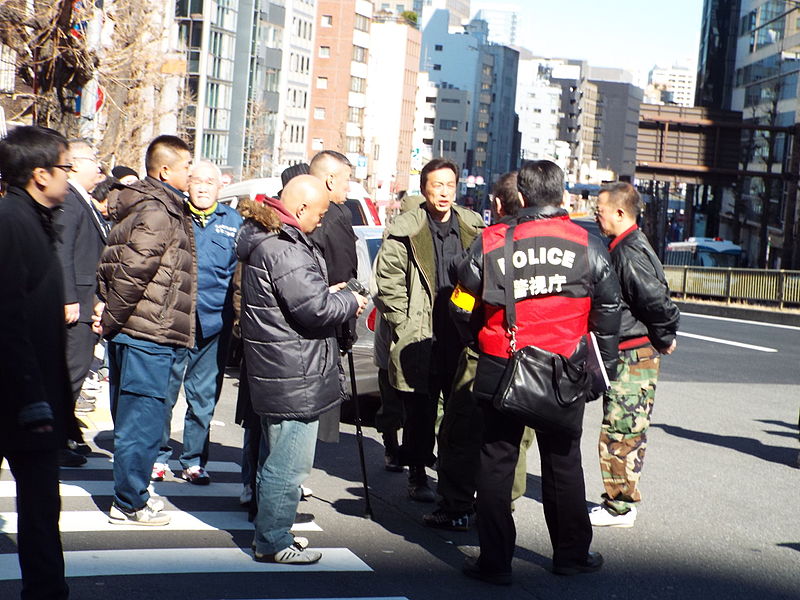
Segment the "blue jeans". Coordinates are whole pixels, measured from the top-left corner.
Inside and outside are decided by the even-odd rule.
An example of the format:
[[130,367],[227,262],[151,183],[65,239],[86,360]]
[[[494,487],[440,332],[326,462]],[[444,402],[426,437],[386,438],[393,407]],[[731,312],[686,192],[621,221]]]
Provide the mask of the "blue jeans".
[[164,419],[166,393],[176,352],[174,347],[137,339],[119,333],[109,344],[108,350],[109,362],[111,412],[114,423],[114,502],[120,507],[127,510],[138,510],[144,507],[150,497],[148,489],[153,464],[157,456]]
[[318,427],[318,420],[307,422],[291,420],[283,420],[262,417],[263,436],[267,440],[268,454],[257,477],[258,511],[255,520],[255,535],[256,549],[259,554],[272,554],[292,545],[294,538],[290,531],[294,521],[301,495],[300,486],[310,474],[313,465]]
[[221,343],[221,333],[207,338],[198,338],[194,348],[176,348],[176,358],[172,368],[166,398],[166,408],[159,454],[156,463],[167,463],[172,454],[172,449],[169,445],[172,412],[182,383],[184,387],[187,404],[187,410],[185,415],[183,437],[183,451],[180,457],[180,463],[184,469],[194,466],[205,467],[208,460],[209,434],[210,425],[221,388],[222,379],[224,375],[224,357],[226,344]]

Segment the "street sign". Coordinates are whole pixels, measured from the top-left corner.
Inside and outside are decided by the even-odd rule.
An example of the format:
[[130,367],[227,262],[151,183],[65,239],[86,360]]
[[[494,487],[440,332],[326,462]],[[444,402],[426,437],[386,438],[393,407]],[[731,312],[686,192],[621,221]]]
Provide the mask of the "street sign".
[[491,210],[489,209],[484,209],[482,214],[485,225],[487,226],[491,225],[491,217],[492,219]]

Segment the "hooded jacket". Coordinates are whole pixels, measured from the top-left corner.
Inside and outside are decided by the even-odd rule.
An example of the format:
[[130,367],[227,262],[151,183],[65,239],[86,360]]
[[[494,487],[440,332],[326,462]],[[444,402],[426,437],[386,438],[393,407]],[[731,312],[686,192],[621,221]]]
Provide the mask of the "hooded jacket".
[[193,347],[195,343],[195,319],[197,284],[196,252],[192,224],[183,198],[155,179],[148,177],[109,196],[109,213],[116,224],[111,230],[98,267],[98,294],[105,304],[102,320],[104,334],[110,338],[119,333],[165,345]]
[[[389,358],[389,374],[392,385],[398,390],[424,393],[428,391],[433,335],[433,306],[436,299],[436,262],[433,238],[428,223],[427,210],[421,205],[402,214],[387,228],[387,234],[376,259],[376,276],[378,292],[376,302],[393,335]],[[463,249],[468,248],[484,226],[482,218],[473,211],[453,205],[453,217],[458,220],[459,236]]]
[[278,200],[269,199],[263,204],[247,200],[239,205],[245,221],[237,237],[237,255],[244,265],[242,273],[242,301],[240,323],[252,406],[257,414],[274,418],[305,421],[312,420],[341,402],[342,396],[339,379],[338,356],[335,327],[356,315],[358,304],[355,297],[348,289],[330,294],[323,258],[319,250],[301,230],[296,220]]

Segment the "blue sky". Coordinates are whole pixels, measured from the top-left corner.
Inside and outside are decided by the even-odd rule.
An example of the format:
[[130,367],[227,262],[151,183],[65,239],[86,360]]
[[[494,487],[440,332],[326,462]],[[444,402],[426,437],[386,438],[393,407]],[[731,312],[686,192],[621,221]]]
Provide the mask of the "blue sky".
[[648,70],[655,64],[668,66],[676,62],[688,60],[694,66],[697,58],[703,0],[476,0],[472,2],[473,11],[480,5],[518,5],[521,18],[518,25],[517,44],[527,48],[538,55],[587,59],[592,65],[620,67],[635,71]]

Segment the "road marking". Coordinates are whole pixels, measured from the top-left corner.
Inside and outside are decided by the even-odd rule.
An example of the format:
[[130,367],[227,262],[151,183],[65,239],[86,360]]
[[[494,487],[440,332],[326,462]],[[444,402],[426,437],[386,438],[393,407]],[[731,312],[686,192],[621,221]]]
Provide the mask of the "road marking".
[[[91,456],[87,458],[87,462],[84,466],[71,469],[67,472],[78,472],[78,470],[86,470],[90,469],[103,470],[113,470],[113,457],[101,457]],[[205,468],[212,477],[214,473],[240,473],[241,469],[240,465],[234,462],[226,461],[209,461]],[[169,465],[174,474],[179,475],[183,469],[178,460],[170,460]]]
[[[64,552],[66,577],[85,577],[131,575],[248,572],[265,573],[288,572],[372,572],[371,568],[347,548],[319,548],[323,555],[318,563],[304,566],[261,563],[255,562],[249,552],[239,548],[173,548],[167,549],[101,550],[73,551]],[[18,558],[16,554],[2,554],[0,558],[0,580],[20,580]]]
[[[177,510],[165,510],[173,518],[168,525],[146,528],[150,530],[179,531],[230,531],[253,530],[253,524],[248,521],[246,513],[233,511],[200,511],[188,512]],[[84,511],[62,511],[60,517],[60,529],[61,533],[125,531],[142,531],[144,527],[136,525],[113,524],[108,522],[108,513],[96,509]],[[16,512],[0,512],[0,534],[18,534]],[[322,528],[314,522],[294,524],[291,530],[301,532],[322,532]]]
[[743,343],[729,340],[687,333],[679,331],[677,335],[710,342],[744,348],[769,353],[778,353],[777,349]]
[[[242,484],[224,483],[212,483],[206,486],[197,486],[179,481],[171,482],[165,481],[163,482],[152,482],[152,487],[158,495],[178,497],[234,497],[239,498],[242,490]],[[113,481],[88,481],[81,481],[61,482],[60,487],[60,496],[67,497],[113,496]],[[16,483],[12,480],[0,481],[0,498],[16,498]]]
[[713,320],[717,320],[747,324],[758,325],[760,326],[777,328],[800,331],[800,327],[787,325],[761,322],[725,317],[681,312],[681,317],[685,316],[690,317],[703,318]]

